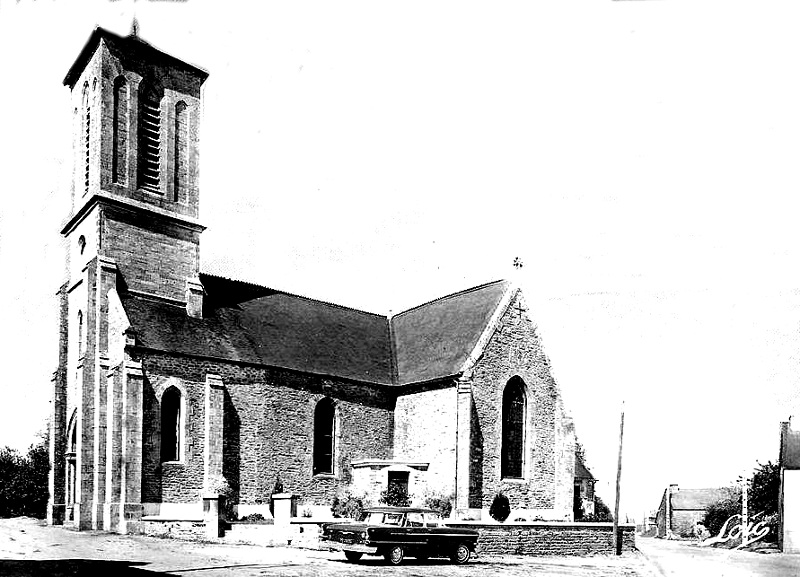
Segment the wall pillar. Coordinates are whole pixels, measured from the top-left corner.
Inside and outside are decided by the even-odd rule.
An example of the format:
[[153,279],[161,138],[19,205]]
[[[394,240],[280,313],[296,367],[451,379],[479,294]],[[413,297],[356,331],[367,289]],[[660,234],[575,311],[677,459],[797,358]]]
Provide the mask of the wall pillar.
[[204,487],[211,488],[212,479],[221,478],[223,473],[223,436],[224,414],[224,385],[220,377],[209,374],[206,379],[205,390],[205,433],[204,456]]
[[461,378],[457,384],[457,428],[456,451],[456,484],[455,506],[457,519],[469,508],[472,433],[471,429],[472,395],[472,380]]
[[60,316],[59,337],[59,358],[58,367],[52,378],[52,410],[50,422],[50,429],[49,458],[51,465],[48,479],[49,497],[47,511],[47,523],[51,525],[59,525],[64,523],[66,504],[66,464],[65,460],[67,447],[67,363],[68,341],[68,307],[67,286],[65,283],[58,292]]
[[125,359],[121,393],[122,409],[120,505],[119,528],[119,533],[142,533],[141,523],[142,511],[141,496],[142,476],[142,430],[143,408],[143,375],[141,363]]
[[106,442],[106,472],[105,476],[106,488],[105,492],[106,500],[103,510],[103,526],[106,531],[119,531],[121,488],[122,426],[122,384],[124,365],[121,365],[108,374],[107,380],[107,407],[106,411],[107,419]]

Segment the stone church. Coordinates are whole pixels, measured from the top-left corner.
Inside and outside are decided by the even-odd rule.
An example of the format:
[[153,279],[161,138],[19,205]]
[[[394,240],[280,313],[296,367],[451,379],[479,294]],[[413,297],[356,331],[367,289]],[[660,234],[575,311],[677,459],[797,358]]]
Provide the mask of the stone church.
[[497,281],[433,300],[391,318],[201,272],[198,167],[198,130],[205,71],[163,52],[134,35],[125,37],[97,28],[63,80],[71,91],[73,120],[72,208],[61,231],[67,242],[68,277],[58,292],[60,307],[59,362],[53,381],[49,522],[82,528],[138,533],[147,518],[193,519],[201,517],[203,494],[225,490],[239,515],[259,512],[268,517],[270,497],[279,479],[305,512],[327,510],[336,494],[364,495],[374,503],[389,483],[403,484],[418,503],[432,495],[450,497],[460,518],[484,516],[497,492],[508,496],[516,517],[572,520],[575,432],[520,291],[507,281]]

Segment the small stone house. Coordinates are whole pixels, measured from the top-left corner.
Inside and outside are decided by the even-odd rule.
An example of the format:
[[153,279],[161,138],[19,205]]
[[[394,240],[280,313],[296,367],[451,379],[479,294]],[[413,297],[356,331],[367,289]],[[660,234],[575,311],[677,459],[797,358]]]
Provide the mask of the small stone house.
[[573,515],[576,520],[585,517],[595,515],[595,493],[594,488],[597,481],[586,466],[580,454],[576,452],[575,459],[574,492],[573,509]]
[[72,95],[74,168],[71,186],[72,208],[61,231],[67,246],[67,275],[58,293],[60,310],[59,362],[53,380],[49,522],[83,528],[139,533],[144,520],[202,518],[202,496],[224,492],[240,516],[256,512],[269,517],[270,498],[278,480],[305,511],[328,511],[333,498],[348,492],[375,501],[389,483],[404,485],[418,503],[432,495],[451,499],[460,518],[484,516],[497,492],[506,493],[517,516],[572,521],[575,462],[575,434],[521,291],[508,281],[496,281],[455,293],[388,317],[205,273],[201,271],[198,169],[201,86],[209,74],[159,50],[134,35],[125,37],[97,28],[63,80]]
[[781,427],[779,463],[780,473],[780,486],[779,509],[780,516],[779,543],[781,550],[787,553],[800,553],[800,431],[792,430],[789,422],[782,422]]
[[726,489],[713,488],[707,489],[679,489],[677,484],[671,484],[665,490],[656,515],[657,537],[675,538],[695,536],[695,528],[697,524],[702,523],[707,506],[727,497]]

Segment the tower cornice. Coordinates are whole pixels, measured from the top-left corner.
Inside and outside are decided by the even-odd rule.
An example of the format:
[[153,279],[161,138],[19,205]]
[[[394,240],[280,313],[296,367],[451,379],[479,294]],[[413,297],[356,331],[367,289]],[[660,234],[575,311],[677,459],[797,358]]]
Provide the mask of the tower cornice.
[[207,228],[196,219],[167,210],[158,207],[147,203],[101,191],[92,195],[75,214],[70,217],[61,229],[61,235],[67,236],[91,211],[96,205],[106,205],[121,208],[136,213],[149,215],[159,219],[167,220],[191,231],[201,232]]

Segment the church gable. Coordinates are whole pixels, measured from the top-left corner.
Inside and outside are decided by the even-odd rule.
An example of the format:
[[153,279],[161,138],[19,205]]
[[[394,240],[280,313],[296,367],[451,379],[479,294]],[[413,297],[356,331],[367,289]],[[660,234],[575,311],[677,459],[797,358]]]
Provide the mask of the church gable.
[[[473,478],[470,485],[470,507],[488,507],[496,493],[502,492],[508,496],[514,508],[550,511],[541,515],[553,518],[571,518],[571,506],[563,487],[571,489],[574,470],[574,438],[571,420],[566,416],[558,388],[550,372],[550,365],[521,293],[518,289],[513,295],[494,326],[484,348],[475,354],[476,361],[471,371],[472,392],[475,414],[472,435],[473,440],[472,459]],[[569,467],[568,458],[572,458],[573,464]],[[474,439],[482,439],[480,445]]]

